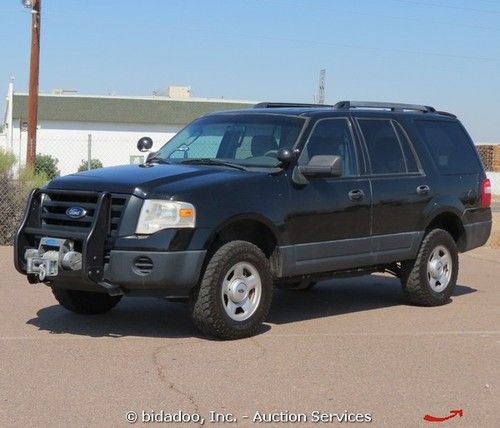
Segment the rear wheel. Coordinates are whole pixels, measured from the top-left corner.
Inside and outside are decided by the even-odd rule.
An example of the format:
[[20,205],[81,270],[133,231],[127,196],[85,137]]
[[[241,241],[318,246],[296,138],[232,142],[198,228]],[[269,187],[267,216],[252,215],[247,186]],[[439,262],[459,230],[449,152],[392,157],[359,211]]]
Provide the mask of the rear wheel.
[[104,293],[100,293],[76,290],[70,290],[57,288],[53,288],[52,291],[58,302],[66,309],[72,312],[80,314],[99,314],[107,312],[113,308],[121,300],[122,296],[111,296]]
[[272,276],[268,260],[258,247],[246,241],[232,241],[220,247],[211,258],[205,270],[199,289],[193,298],[192,315],[194,321],[198,328],[209,335],[223,339],[236,339],[253,335],[267,316],[271,304],[273,287]]
[[413,303],[424,306],[435,306],[447,303],[454,290],[456,284],[458,273],[458,251],[454,240],[449,233],[441,229],[434,229],[425,236],[416,259],[412,261],[403,262],[402,267],[402,278],[403,289],[408,300]]

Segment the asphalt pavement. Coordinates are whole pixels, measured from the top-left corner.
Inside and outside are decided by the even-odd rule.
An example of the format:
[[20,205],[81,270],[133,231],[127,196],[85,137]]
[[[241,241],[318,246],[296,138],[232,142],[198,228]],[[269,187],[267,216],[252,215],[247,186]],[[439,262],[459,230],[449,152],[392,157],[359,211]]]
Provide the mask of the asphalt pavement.
[[[402,427],[435,426],[478,427],[500,427],[500,251],[484,248],[462,255],[459,282],[451,303],[441,307],[425,308],[406,305],[397,279],[384,276],[373,276],[324,282],[308,292],[277,291],[268,321],[256,337],[243,340],[224,342],[211,340],[199,335],[191,323],[184,305],[156,299],[125,299],[109,314],[90,317],[72,314],[59,307],[47,287],[30,285],[12,267],[12,248],[0,247],[1,274],[0,279],[0,416],[3,426],[15,427],[38,426],[130,426],[125,417],[142,420],[204,417],[206,426],[345,426],[335,420],[343,415],[369,415],[371,426]],[[424,415],[449,419],[443,424],[425,422]],[[254,423],[253,418],[266,418],[272,412],[275,423]],[[314,415],[322,415],[333,423],[313,423]],[[303,413],[307,418],[306,422],[289,423]]]

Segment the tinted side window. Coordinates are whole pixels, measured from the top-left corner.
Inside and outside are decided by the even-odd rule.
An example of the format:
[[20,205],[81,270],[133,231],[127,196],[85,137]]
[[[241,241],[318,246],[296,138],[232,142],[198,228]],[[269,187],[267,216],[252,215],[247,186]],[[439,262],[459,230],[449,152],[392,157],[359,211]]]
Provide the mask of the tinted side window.
[[398,137],[390,120],[381,119],[359,119],[358,121],[366,143],[373,174],[406,173],[406,168],[405,161],[401,146]]
[[338,119],[329,119],[319,120],[316,124],[302,153],[299,163],[304,164],[308,162],[313,156],[320,155],[335,155],[343,157],[344,172],[343,176],[352,176],[358,174],[356,156],[353,139],[350,127],[347,119],[340,118]]
[[393,122],[401,144],[404,154],[406,162],[407,170],[408,173],[415,173],[419,172],[419,169],[414,151],[410,142],[407,136],[403,131],[402,127],[397,122]]
[[415,120],[415,124],[421,137],[425,142],[433,157],[435,164],[442,173],[447,174],[475,173],[480,167],[478,158],[472,146],[472,143],[461,125],[457,122],[443,121]]

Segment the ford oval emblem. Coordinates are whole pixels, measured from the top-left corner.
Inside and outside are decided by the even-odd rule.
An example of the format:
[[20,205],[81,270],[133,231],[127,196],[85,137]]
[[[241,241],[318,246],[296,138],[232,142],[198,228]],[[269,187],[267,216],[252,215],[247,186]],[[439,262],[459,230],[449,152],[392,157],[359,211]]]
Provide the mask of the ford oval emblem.
[[71,207],[66,210],[66,215],[71,218],[75,219],[79,219],[85,217],[87,213],[87,212],[84,208],[80,207]]

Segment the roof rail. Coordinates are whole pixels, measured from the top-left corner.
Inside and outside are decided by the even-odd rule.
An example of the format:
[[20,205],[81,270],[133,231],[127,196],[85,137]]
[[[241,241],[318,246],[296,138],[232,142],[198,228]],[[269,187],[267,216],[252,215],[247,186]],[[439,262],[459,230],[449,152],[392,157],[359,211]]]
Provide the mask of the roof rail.
[[291,103],[269,102],[262,102],[253,106],[253,108],[289,108],[300,107],[307,108],[311,107],[312,108],[328,107],[330,108],[334,107],[333,105],[319,104],[297,103]]
[[437,114],[446,116],[454,118],[458,118],[457,117],[455,114],[444,111],[437,111]]
[[338,109],[363,108],[384,109],[388,109],[392,111],[401,110],[412,110],[419,111],[425,113],[435,113],[436,109],[430,106],[412,104],[394,103],[380,102],[360,101],[341,101],[336,103],[334,107]]

